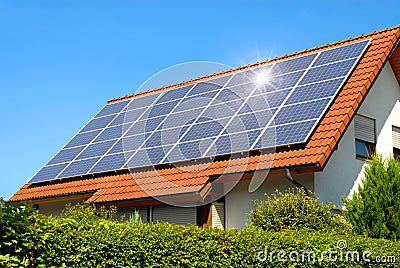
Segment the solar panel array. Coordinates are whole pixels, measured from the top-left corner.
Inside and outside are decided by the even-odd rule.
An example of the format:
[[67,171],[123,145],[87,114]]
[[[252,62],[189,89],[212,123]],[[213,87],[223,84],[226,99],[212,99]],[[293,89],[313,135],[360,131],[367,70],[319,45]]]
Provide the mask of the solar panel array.
[[[273,63],[244,71],[231,74],[192,85],[109,104],[104,107],[28,182],[32,183],[109,171],[182,161],[251,150],[306,142],[317,124],[369,44],[369,39],[356,43]],[[267,82],[259,84],[257,78],[261,75],[267,75]]]

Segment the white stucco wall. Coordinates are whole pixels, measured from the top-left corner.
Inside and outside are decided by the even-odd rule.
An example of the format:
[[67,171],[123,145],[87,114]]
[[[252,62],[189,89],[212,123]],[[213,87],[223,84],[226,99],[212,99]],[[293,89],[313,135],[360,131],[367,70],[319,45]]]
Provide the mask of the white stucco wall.
[[[287,180],[286,175],[268,175],[268,176],[261,186],[254,192],[250,193],[248,191],[250,180],[241,180],[225,197],[226,228],[243,228],[248,221],[248,217],[247,213],[253,209],[254,209],[253,200],[260,199],[265,199],[264,194],[270,194],[274,193],[276,189],[283,191],[290,187],[296,187],[291,182]],[[293,175],[294,180],[298,181],[309,189],[313,191],[314,187],[314,180],[312,172],[307,174],[303,174]]]
[[[356,159],[355,150],[354,119],[343,136],[338,146],[338,150],[334,152],[323,171],[315,173],[315,191],[317,195],[322,201],[331,202],[337,205],[342,205],[342,195],[349,196],[357,189],[362,177],[362,171],[366,161]],[[392,125],[400,126],[400,89],[397,81],[389,64],[386,64],[366,98],[359,109],[358,114],[364,115],[375,119],[377,139],[376,150],[385,157],[389,156],[392,152],[393,148],[392,139]]]

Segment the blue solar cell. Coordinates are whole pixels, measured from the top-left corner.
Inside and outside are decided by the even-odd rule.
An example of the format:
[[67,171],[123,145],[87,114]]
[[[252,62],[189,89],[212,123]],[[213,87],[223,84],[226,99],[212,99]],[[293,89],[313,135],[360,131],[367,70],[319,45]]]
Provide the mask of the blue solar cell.
[[110,150],[108,153],[109,154],[111,154],[123,152],[123,146],[122,139],[120,139]]
[[162,116],[158,117],[150,118],[149,120],[145,120],[137,121],[128,131],[125,135],[126,136],[130,136],[138,134],[140,134],[153,131],[158,127],[165,118],[167,116]]
[[85,147],[86,146],[79,146],[81,147],[76,147],[69,149],[62,150],[57,153],[47,164],[47,165],[51,165],[66,162],[68,162],[74,159]]
[[276,131],[276,146],[283,145],[301,143],[305,141],[310,132],[313,128],[317,120],[310,120],[312,121],[308,121],[282,126],[278,126],[275,131]]
[[266,94],[262,94],[264,95],[253,96],[255,97],[250,97],[246,102],[247,105],[242,107],[242,108],[239,112],[239,114],[245,113],[254,112],[261,110],[264,110],[270,108],[269,101]]
[[82,175],[87,173],[92,167],[100,158],[101,157],[96,157],[98,158],[94,158],[77,161],[73,161],[59,176],[59,178],[73,177],[76,176]]
[[130,100],[125,100],[127,101],[123,101],[110,104],[106,105],[95,117],[97,118],[98,117],[109,115],[121,112],[128,104]]
[[258,149],[269,148],[277,146],[277,140],[276,127],[268,127],[267,129],[263,130],[262,134],[258,137],[258,139],[251,148],[254,149]]
[[149,106],[159,97],[160,93],[156,93],[156,94],[145,95],[145,96],[133,98],[131,101],[131,102],[126,108],[127,111],[135,109],[144,108],[148,107]]
[[257,89],[258,92],[268,92],[277,91],[282,89],[291,88],[295,86],[304,73],[305,72],[304,70],[296,72],[282,75],[269,78],[267,82],[263,84],[258,86]]
[[90,121],[80,132],[85,132],[94,130],[99,129],[101,129],[105,127],[115,118],[116,114],[112,115],[98,118],[95,118]]
[[194,124],[184,136],[182,139],[183,142],[188,141],[199,139],[216,136],[219,135],[228,121],[227,119],[222,119],[224,120],[218,120],[209,121],[204,123]]
[[155,117],[162,115],[165,115],[170,113],[174,108],[178,104],[179,100],[175,100],[175,101],[168,102],[166,103],[160,104],[150,107],[148,118]]
[[178,112],[186,110],[189,110],[194,108],[203,107],[207,106],[212,100],[219,92],[218,90],[199,95],[184,98],[182,102],[174,109],[174,112]]
[[248,151],[252,144],[254,143],[261,132],[261,130],[255,130],[251,131],[243,132],[233,134],[220,136],[216,141],[214,145],[213,144],[214,150],[210,149],[208,153],[204,156],[209,156],[222,154],[226,154],[244,151]]
[[242,98],[233,91],[229,89],[223,89],[219,95],[215,98],[214,102],[218,102],[216,101],[223,102],[227,102],[229,101],[241,99]]
[[329,103],[331,99],[323,99],[321,100],[312,101],[310,102],[297,104],[289,106],[285,106],[279,111],[274,120],[276,125],[286,124],[288,123],[306,120],[315,118],[319,118],[326,108]]
[[190,159],[194,159],[202,157],[202,156],[206,151],[211,144],[213,139],[209,139],[205,138],[205,139],[198,140],[189,142],[181,143],[173,149],[170,152],[165,162],[172,162]]
[[351,58],[356,57],[357,57],[362,53],[366,46],[369,42],[369,40],[367,40],[360,42],[351,44],[346,46],[343,46],[328,50],[322,52],[312,66],[316,66],[333,62]]
[[206,109],[202,115],[198,118],[197,123],[204,122],[227,117],[232,117],[230,116],[234,115],[238,108],[242,105],[243,101],[241,100],[236,100],[238,101],[233,101],[210,106]]
[[187,86],[164,92],[160,98],[158,99],[156,103],[162,103],[167,102],[172,100],[176,100],[184,97],[190,89],[191,87],[192,89],[192,84],[191,86]]
[[344,77],[336,79],[312,84],[304,85],[306,86],[297,87],[293,92],[289,98],[284,104],[292,104],[300,102],[308,101],[320,98],[332,97],[335,96],[337,91],[338,91],[341,84],[344,80]]
[[265,111],[260,111],[256,113],[254,113],[244,114],[234,118],[233,119],[225,130],[229,133],[241,132],[243,131],[261,128],[264,128],[268,123],[271,119],[275,111],[273,110],[263,110]]
[[146,166],[155,164],[159,164],[164,157],[167,152],[171,149],[171,146],[166,146],[164,147],[159,147],[147,149],[145,149],[137,151],[135,155],[130,159],[128,163],[128,167],[135,167]]
[[154,131],[149,138],[145,143],[145,146],[143,146],[147,148],[152,147],[158,147],[163,145],[162,142],[162,131]]
[[84,145],[89,143],[99,134],[101,130],[94,130],[96,131],[86,132],[81,134],[77,134],[64,148],[68,148],[77,146]]
[[[243,84],[234,86],[228,88],[224,88],[222,91],[228,90],[233,92],[241,98],[239,99],[244,99],[248,97],[253,91],[257,91],[257,87],[255,83],[245,83],[247,84]],[[262,93],[261,91],[260,93]]]
[[216,83],[206,82],[200,82],[193,87],[189,93],[188,96],[191,96],[205,93],[216,90],[222,88],[222,85],[214,84]]
[[353,65],[357,60],[358,59],[351,59],[344,61],[321,66],[320,67],[316,67],[309,70],[302,80],[300,84],[302,85],[311,83],[324,80],[335,78],[347,75],[350,70],[351,70]]
[[122,140],[123,151],[133,151],[139,149],[145,141],[147,137],[148,136],[141,134],[138,135],[125,137]]
[[165,120],[160,127],[160,129],[164,129],[181,126],[188,124],[189,122],[193,122],[200,114],[203,110],[205,108],[198,108],[200,109],[195,109],[182,112],[169,114]]
[[133,110],[121,113],[109,124],[109,126],[113,126],[130,123],[135,122],[144,112],[147,108],[142,108],[134,110]]
[[118,125],[120,126],[111,127],[104,129],[100,134],[94,141],[94,142],[98,142],[108,140],[119,138],[122,134],[123,130],[123,126],[122,125]]
[[230,80],[226,86],[227,87],[235,86],[248,83],[252,83],[254,78],[252,77],[255,75],[253,71],[244,71],[246,72],[238,73],[234,74],[233,78]]
[[97,156],[101,156],[105,154],[114,144],[116,141],[115,139],[113,140],[103,142],[90,144],[76,159],[78,160],[81,159],[89,158]]
[[104,156],[90,171],[90,173],[96,173],[108,171],[117,170],[121,169],[125,164],[126,160],[126,158],[129,158],[129,154],[128,152],[125,156],[124,152],[119,154],[109,155]]
[[295,58],[279,62],[278,61],[270,72],[270,75],[277,75],[296,71],[308,68],[308,67],[317,55],[316,53],[308,55],[301,57]]
[[34,183],[51,180],[55,179],[60,172],[67,166],[67,163],[63,164],[62,164],[51,166],[46,166],[41,169],[28,183]]

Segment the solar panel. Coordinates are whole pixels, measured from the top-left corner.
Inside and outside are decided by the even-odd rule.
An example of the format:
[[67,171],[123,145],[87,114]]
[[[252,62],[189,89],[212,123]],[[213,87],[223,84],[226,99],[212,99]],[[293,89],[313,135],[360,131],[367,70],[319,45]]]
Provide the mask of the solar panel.
[[[276,62],[215,78],[211,78],[195,84],[152,94],[139,96],[128,100],[107,104],[28,182],[32,183],[128,168],[134,168],[233,153],[306,142],[320,120],[369,44],[369,39],[355,43]],[[259,84],[257,77],[261,73],[268,75],[265,83]]]

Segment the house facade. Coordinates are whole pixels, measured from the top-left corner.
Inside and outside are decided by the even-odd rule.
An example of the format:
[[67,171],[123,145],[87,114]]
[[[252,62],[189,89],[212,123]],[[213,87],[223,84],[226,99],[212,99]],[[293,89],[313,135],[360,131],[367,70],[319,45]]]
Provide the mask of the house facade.
[[[132,99],[177,89],[212,78],[216,78],[253,68],[347,45],[362,41],[369,40],[368,46],[314,128],[311,134],[304,143],[281,146],[272,151],[255,150],[244,154],[238,154],[169,165],[157,165],[133,170],[127,168],[63,178],[58,176],[51,180],[25,184],[9,201],[27,200],[38,207],[39,212],[48,215],[59,215],[66,203],[88,202],[98,208],[102,206],[117,206],[119,215],[128,216],[138,210],[144,222],[152,222],[165,221],[180,224],[196,224],[202,226],[206,225],[221,228],[243,228],[247,222],[248,212],[254,208],[252,200],[263,199],[265,194],[271,194],[277,189],[284,190],[290,187],[302,186],[316,193],[320,200],[342,206],[342,196],[350,196],[357,188],[361,180],[366,161],[375,153],[379,153],[386,157],[400,153],[400,45],[400,26],[390,28],[308,50],[245,66],[178,84],[109,101],[109,106]],[[184,205],[186,199],[195,196],[205,202],[195,206]],[[186,188],[185,192],[175,191],[172,185]],[[254,188],[251,184],[259,178],[260,186]],[[170,205],[178,202],[183,199],[182,206]],[[220,192],[225,193],[217,198],[210,198]],[[219,179],[227,183],[217,183]]]

